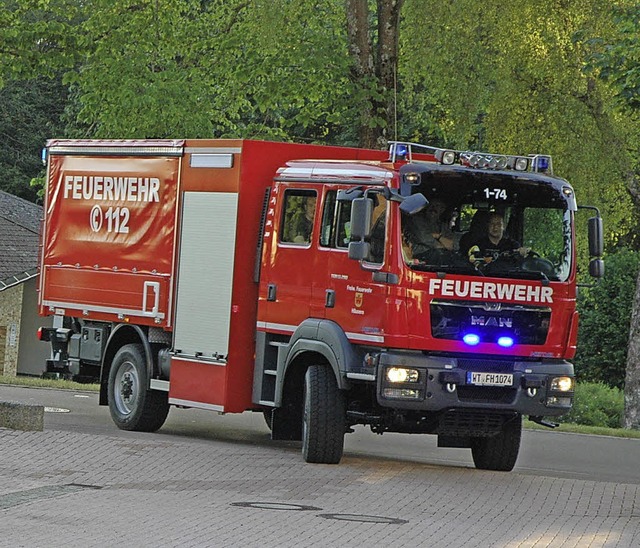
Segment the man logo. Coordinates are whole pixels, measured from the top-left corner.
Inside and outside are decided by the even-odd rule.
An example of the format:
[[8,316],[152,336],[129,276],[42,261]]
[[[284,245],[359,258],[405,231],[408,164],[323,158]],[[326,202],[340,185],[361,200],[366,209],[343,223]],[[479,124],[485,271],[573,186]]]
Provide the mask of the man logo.
[[508,328],[512,328],[513,320],[512,318],[504,317],[495,317],[475,316],[471,315],[471,325],[474,326],[495,327]]

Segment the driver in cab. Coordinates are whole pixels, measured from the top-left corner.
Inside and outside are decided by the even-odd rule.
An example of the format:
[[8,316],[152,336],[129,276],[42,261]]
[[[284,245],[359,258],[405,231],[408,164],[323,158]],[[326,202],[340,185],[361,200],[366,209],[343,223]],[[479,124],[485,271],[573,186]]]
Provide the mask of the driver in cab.
[[469,261],[477,266],[490,263],[501,257],[505,257],[511,255],[511,257],[517,256],[526,257],[531,249],[522,246],[515,240],[504,235],[505,226],[502,214],[494,212],[489,215],[487,222],[486,233],[475,241],[468,251]]

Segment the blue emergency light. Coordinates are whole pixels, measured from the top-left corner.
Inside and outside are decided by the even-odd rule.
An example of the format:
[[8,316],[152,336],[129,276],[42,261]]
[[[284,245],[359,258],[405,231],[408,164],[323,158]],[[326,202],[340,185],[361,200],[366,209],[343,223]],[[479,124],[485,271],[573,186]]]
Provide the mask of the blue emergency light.
[[396,145],[395,154],[396,152],[396,158],[400,160],[406,160],[407,157],[409,152],[409,148],[407,144],[401,143],[400,143]]
[[547,155],[534,155],[532,163],[532,167],[533,171],[537,172],[546,173],[552,171],[551,157]]
[[467,345],[472,346],[478,345],[480,341],[480,337],[478,334],[474,333],[468,333],[463,336],[463,340]]
[[514,342],[514,338],[507,336],[502,336],[498,338],[497,343],[500,346],[506,348],[513,346]]

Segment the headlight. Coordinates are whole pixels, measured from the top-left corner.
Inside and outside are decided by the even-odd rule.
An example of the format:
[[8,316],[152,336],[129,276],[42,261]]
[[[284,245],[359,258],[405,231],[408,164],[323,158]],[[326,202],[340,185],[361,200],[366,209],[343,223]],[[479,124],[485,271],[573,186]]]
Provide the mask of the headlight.
[[386,376],[388,381],[392,383],[413,383],[418,382],[419,378],[419,374],[418,370],[413,369],[401,368],[397,367],[393,367],[386,370]]
[[569,392],[573,391],[574,387],[574,380],[572,377],[564,376],[562,377],[556,377],[552,378],[550,385],[550,391],[559,392]]

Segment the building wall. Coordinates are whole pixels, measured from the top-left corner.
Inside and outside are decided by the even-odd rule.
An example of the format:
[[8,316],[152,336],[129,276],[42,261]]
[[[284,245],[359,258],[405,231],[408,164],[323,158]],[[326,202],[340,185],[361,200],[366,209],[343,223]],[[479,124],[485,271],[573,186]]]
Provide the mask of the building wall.
[[52,327],[52,317],[42,317],[38,316],[37,297],[37,278],[32,278],[23,284],[22,315],[21,313],[19,348],[17,368],[17,374],[22,375],[42,376],[46,367],[46,360],[51,357],[50,344],[46,342],[42,342],[37,339],[37,332],[39,327],[43,326]]
[[20,326],[23,291],[23,284],[19,284],[0,292],[0,374],[10,376],[16,376],[19,349]]

